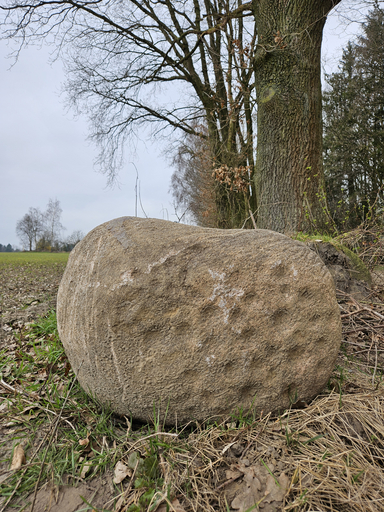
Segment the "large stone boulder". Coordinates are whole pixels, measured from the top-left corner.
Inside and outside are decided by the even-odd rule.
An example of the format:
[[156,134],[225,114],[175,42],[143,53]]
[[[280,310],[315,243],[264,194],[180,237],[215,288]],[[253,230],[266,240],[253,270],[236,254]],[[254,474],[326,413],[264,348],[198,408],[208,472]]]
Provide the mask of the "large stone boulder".
[[58,325],[60,336],[71,364],[83,388],[118,413],[146,421],[153,419],[153,411],[169,424],[223,417],[239,408],[266,413],[285,409],[298,400],[308,401],[322,391],[334,366],[341,340],[341,324],[333,279],[320,258],[302,243],[277,233],[265,230],[222,230],[183,225],[161,220],[124,217],[106,223],[94,229],[72,251],[58,294]]

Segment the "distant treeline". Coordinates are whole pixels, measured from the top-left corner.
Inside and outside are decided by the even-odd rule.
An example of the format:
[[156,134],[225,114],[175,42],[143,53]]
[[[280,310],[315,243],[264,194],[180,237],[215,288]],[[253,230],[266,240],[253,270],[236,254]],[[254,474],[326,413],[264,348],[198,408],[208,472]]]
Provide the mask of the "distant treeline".
[[19,249],[13,248],[11,244],[6,245],[0,244],[0,252],[19,252]]

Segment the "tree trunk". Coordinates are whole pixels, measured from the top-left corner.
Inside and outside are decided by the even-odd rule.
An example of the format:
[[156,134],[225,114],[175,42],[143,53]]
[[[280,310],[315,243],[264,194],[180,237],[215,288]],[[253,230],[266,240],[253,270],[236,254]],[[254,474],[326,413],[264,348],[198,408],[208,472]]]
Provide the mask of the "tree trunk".
[[340,0],[258,0],[253,3],[258,33],[258,46],[256,55],[255,76],[258,106],[257,153],[255,175],[258,211],[257,222],[258,227],[283,232],[310,231],[325,230],[330,227],[330,220],[327,212],[322,164],[321,78],[320,74],[322,34],[327,14]]

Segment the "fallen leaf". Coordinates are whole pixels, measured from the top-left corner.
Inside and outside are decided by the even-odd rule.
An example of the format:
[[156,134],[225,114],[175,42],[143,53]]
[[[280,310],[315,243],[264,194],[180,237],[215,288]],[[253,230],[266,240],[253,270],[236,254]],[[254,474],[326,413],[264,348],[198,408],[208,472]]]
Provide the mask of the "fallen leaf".
[[81,478],[84,479],[91,468],[92,467],[92,463],[90,462],[86,462],[82,467],[80,475]]
[[84,439],[82,439],[78,441],[81,446],[87,446],[89,443],[89,437],[90,433],[88,431],[87,433],[87,437]]
[[247,468],[243,467],[241,470],[244,474],[244,484],[243,489],[235,498],[231,504],[231,508],[239,510],[239,512],[243,512],[247,510],[263,499],[262,486],[258,476],[257,468],[254,466]]
[[266,494],[268,494],[265,499],[266,502],[270,502],[274,501],[277,502],[281,502],[285,495],[287,489],[289,485],[289,479],[283,472],[277,480],[279,483],[279,487],[274,478],[269,474],[266,480]]
[[236,442],[232,442],[232,443],[227,444],[222,450],[221,454],[224,455],[226,451],[234,445],[236,444]]
[[159,506],[156,510],[155,512],[167,512],[167,505],[168,507],[169,512],[185,512],[185,510],[181,505],[178,499],[173,499],[170,504],[164,503]]
[[225,475],[226,473],[226,479],[229,480],[233,480],[238,478],[242,476],[243,476],[243,472],[236,470],[226,470]]
[[65,365],[65,377],[67,377],[69,372],[71,368],[71,366],[69,362],[67,361]]
[[26,463],[25,455],[24,450],[21,444],[20,444],[14,449],[13,456],[10,470],[18,470],[22,465]]
[[117,484],[121,483],[127,476],[132,476],[132,470],[123,463],[120,460],[115,466],[113,482]]
[[263,465],[258,465],[247,467],[240,464],[236,466],[244,475],[243,483],[242,487],[232,502],[231,507],[239,512],[243,512],[259,503],[264,512],[271,512],[276,510],[280,510],[282,502],[289,486],[290,482],[289,478],[283,473],[276,479],[268,472],[275,469],[273,464],[269,462],[268,469]]
[[144,463],[144,460],[140,458],[140,456],[138,452],[133,452],[129,455],[127,464],[129,468],[131,468],[133,471],[137,465],[137,470],[140,470],[142,467]]

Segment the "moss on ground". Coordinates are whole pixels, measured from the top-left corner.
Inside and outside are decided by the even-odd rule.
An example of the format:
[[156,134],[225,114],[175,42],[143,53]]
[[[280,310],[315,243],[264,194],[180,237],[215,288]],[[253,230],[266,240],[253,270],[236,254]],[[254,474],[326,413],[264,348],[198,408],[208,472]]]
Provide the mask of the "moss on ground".
[[353,265],[355,271],[353,277],[359,280],[365,281],[371,286],[372,280],[370,272],[364,263],[357,254],[352,251],[345,246],[334,240],[329,242],[338,250],[344,253],[351,261]]

